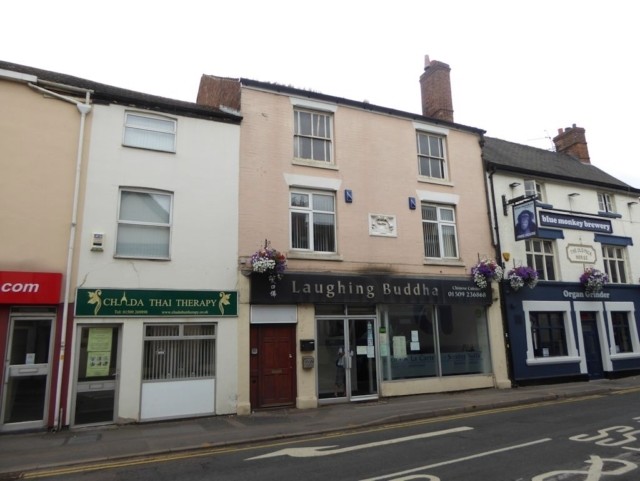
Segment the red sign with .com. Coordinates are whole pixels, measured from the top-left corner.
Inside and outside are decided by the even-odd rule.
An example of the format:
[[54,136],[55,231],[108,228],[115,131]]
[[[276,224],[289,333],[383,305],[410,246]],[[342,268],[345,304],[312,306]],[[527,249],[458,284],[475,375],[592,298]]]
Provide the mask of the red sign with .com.
[[20,272],[6,271],[0,271],[0,304],[59,304],[61,296],[61,288],[62,274],[56,273]]

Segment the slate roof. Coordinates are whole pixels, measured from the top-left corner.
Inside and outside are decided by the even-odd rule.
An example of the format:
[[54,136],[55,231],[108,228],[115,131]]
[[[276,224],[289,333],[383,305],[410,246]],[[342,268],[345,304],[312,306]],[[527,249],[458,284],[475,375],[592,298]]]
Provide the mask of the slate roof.
[[[36,76],[40,80],[62,84],[69,86],[92,90],[91,98],[94,103],[113,103],[153,110],[159,112],[231,123],[240,123],[243,117],[219,109],[194,103],[157,96],[121,88],[73,76],[17,64],[0,60],[0,69]],[[50,88],[44,84],[44,88]]]
[[399,117],[432,124],[439,125],[473,133],[478,135],[482,135],[486,132],[481,129],[457,123],[390,108],[372,104],[368,102],[358,101],[293,87],[275,83],[259,81],[245,78],[239,78],[241,84],[246,87],[250,87],[275,92],[316,100],[334,103],[340,105],[344,105],[360,109]]
[[567,154],[560,153],[489,137],[485,137],[482,156],[488,170],[504,171],[577,183],[581,183],[635,194],[639,194],[640,190],[614,177],[592,164],[586,164]]

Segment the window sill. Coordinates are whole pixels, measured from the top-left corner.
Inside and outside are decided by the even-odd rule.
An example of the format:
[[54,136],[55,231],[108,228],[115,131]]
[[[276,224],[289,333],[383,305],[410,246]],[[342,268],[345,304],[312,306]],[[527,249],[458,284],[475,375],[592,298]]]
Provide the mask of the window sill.
[[289,251],[287,255],[288,259],[310,260],[329,261],[343,261],[343,256],[335,253],[303,252]]
[[554,356],[556,357],[538,358],[528,358],[526,362],[528,366],[529,365],[546,365],[551,364],[572,363],[576,363],[581,362],[581,358],[578,356]]
[[466,267],[463,261],[459,260],[435,259],[429,258],[425,258],[422,265],[452,266],[450,267]]
[[620,218],[623,216],[620,214],[615,212],[609,211],[598,211],[598,216],[608,218]]
[[419,175],[417,181],[423,183],[427,183],[441,185],[454,187],[454,183],[452,181],[445,179],[440,179],[423,176]]
[[296,158],[292,162],[293,165],[296,165],[312,167],[331,170],[339,170],[335,164],[327,162],[321,161],[316,161],[304,159]]
[[164,262],[169,261],[172,259],[170,258],[162,258],[144,257],[140,257],[121,255],[114,254],[113,258],[117,259],[130,260],[151,261],[159,261]]
[[630,353],[625,353],[613,354],[610,356],[612,361],[613,360],[618,360],[633,359],[640,358],[640,352],[628,352]]
[[159,153],[176,154],[176,150],[175,149],[171,150],[149,147],[140,146],[129,144],[124,144],[123,142],[122,147],[140,150],[156,152]]

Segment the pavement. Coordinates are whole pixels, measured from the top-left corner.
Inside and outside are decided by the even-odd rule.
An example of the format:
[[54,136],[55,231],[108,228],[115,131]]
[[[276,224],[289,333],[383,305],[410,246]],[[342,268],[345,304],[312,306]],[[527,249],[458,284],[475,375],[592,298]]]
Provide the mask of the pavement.
[[71,429],[54,432],[10,433],[0,434],[0,479],[21,479],[27,473],[41,470],[67,467],[77,464],[114,462],[137,457],[173,454],[189,451],[339,432],[372,426],[531,404],[595,395],[608,395],[616,392],[640,390],[640,375],[621,378],[530,386],[507,389],[488,389],[384,398],[374,401],[324,405],[318,408],[302,410],[290,408],[259,411],[247,416],[225,415],[170,421]]

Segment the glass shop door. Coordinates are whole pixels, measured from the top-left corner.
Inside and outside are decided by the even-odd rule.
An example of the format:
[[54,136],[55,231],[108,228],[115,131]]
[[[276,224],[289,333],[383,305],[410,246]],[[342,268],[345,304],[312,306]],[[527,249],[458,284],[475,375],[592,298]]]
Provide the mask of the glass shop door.
[[29,317],[15,317],[10,320],[9,345],[5,361],[5,369],[4,384],[2,388],[2,421],[0,429],[6,431],[43,428],[46,424],[46,408],[49,398],[49,389],[51,370],[52,334],[53,318]]
[[376,348],[374,331],[375,319],[371,318],[367,319],[342,318],[338,319],[317,319],[318,396],[321,401],[332,399],[354,401],[374,399],[378,398],[378,380],[376,362]]
[[115,422],[119,371],[119,349],[120,327],[107,325],[78,326],[78,350],[76,370],[77,376],[75,390],[73,425],[99,424],[109,424]]

